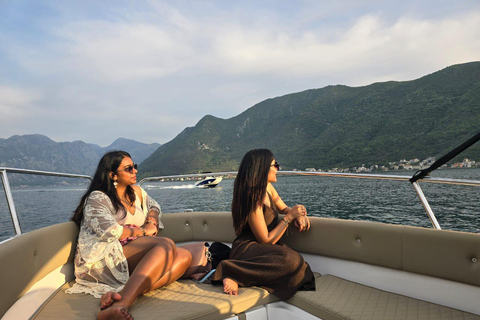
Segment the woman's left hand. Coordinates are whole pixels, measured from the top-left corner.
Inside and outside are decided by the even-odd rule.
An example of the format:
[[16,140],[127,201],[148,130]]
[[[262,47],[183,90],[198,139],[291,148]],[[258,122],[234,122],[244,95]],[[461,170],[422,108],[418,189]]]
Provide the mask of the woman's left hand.
[[150,223],[148,223],[144,225],[144,229],[146,234],[146,236],[156,236],[157,232],[158,232],[157,228],[154,224]]
[[306,216],[301,216],[296,219],[295,220],[295,225],[298,229],[300,232],[305,231],[310,229],[310,222],[307,216],[305,215]]

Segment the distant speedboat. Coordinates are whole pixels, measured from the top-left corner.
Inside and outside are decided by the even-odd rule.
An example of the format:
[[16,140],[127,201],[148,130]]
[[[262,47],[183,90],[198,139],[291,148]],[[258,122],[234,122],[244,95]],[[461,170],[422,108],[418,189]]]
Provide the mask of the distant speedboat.
[[206,177],[206,178],[202,180],[195,183],[195,186],[201,188],[211,188],[215,187],[221,182],[223,178],[221,177]]

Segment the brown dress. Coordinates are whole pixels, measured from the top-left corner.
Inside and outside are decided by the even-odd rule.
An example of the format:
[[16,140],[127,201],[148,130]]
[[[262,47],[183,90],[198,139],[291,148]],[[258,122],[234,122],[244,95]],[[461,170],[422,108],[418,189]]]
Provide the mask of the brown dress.
[[[301,255],[283,243],[278,242],[275,244],[262,244],[258,243],[247,222],[242,232],[233,242],[229,259],[221,261],[212,278],[212,283],[219,283],[225,278],[230,278],[237,282],[239,286],[261,286],[278,297],[283,300],[287,300],[299,290],[315,290],[315,285],[314,276],[310,268]],[[265,205],[263,209],[266,224],[269,232],[277,225],[278,219],[278,211],[270,197],[271,208]]]

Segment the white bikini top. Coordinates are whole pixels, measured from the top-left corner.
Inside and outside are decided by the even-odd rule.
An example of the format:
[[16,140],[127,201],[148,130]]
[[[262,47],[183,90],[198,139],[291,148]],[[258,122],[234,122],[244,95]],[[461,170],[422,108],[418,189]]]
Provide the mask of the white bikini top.
[[139,226],[139,227],[144,225],[146,218],[146,217],[141,206],[141,202],[138,196],[137,197],[134,204],[135,206],[135,210],[134,214],[130,213],[127,209],[127,213],[123,224],[130,224],[134,225]]

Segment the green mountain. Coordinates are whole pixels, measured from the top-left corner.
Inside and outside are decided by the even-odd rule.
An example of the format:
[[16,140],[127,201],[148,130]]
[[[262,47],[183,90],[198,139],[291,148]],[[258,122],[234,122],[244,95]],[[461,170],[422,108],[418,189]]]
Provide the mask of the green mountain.
[[[101,149],[101,156],[108,151],[117,150],[121,150],[126,151],[132,156],[134,163],[141,163],[147,158],[157,149],[162,145],[158,143],[154,143],[148,144],[137,142],[138,141],[123,138],[119,138],[110,145],[106,147]],[[99,161],[94,165],[96,166]]]
[[[66,142],[56,142],[45,136],[37,134],[30,135],[14,136],[7,139],[0,139],[0,167],[7,167],[48,171],[93,175],[100,159],[105,152],[112,150],[125,150],[131,154],[135,162],[141,162],[157,149],[161,145],[156,143],[150,144],[146,144],[131,140],[120,138],[109,146],[104,148],[94,144],[88,144],[82,141]],[[62,178],[40,177],[30,175],[12,174],[10,181],[13,185],[26,184],[62,183]]]
[[[304,91],[266,100],[255,105],[239,115],[229,119],[221,119],[208,115],[199,121],[196,126],[187,128],[171,141],[163,145],[141,164],[142,175],[160,175],[190,173],[210,171],[236,170],[244,153],[253,148],[270,148],[284,169],[326,168],[379,164],[383,164],[405,158],[424,158],[428,156],[439,157],[480,131],[480,61],[453,66],[412,81],[375,83],[364,87],[350,87],[339,85]],[[480,161],[480,148],[477,144],[462,154]]]

